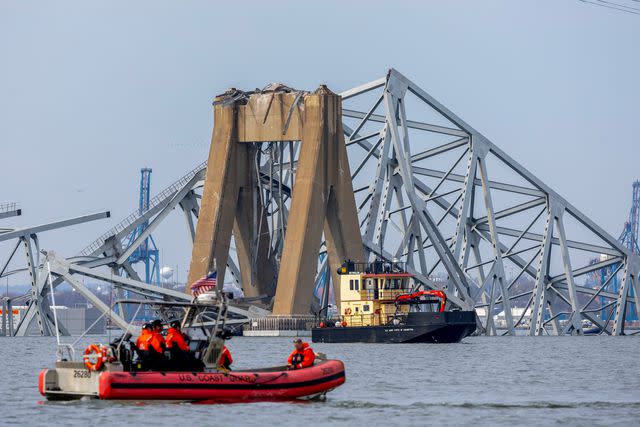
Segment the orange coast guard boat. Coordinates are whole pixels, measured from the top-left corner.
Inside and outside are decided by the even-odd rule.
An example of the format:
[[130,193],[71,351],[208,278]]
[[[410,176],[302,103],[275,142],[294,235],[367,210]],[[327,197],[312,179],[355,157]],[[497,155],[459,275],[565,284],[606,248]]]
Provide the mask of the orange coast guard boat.
[[324,360],[310,367],[298,370],[287,370],[286,366],[273,368],[242,371],[220,372],[124,372],[117,363],[106,363],[100,372],[88,370],[82,362],[57,362],[55,369],[45,369],[41,371],[39,379],[39,392],[50,400],[68,400],[90,397],[100,399],[135,400],[171,400],[207,403],[220,402],[265,401],[321,398],[329,391],[345,383],[345,372],[343,362],[336,360]]
[[[49,400],[68,400],[86,398],[128,400],[163,400],[214,403],[324,398],[326,393],[345,383],[345,368],[340,360],[327,360],[323,354],[317,355],[313,366],[296,370],[288,370],[286,366],[236,371],[230,371],[221,367],[219,361],[227,334],[223,332],[227,314],[226,297],[220,292],[213,295],[199,295],[193,302],[179,302],[122,300],[115,303],[148,305],[150,310],[175,319],[178,314],[182,315],[182,330],[191,333],[189,359],[186,365],[184,359],[172,361],[170,352],[165,353],[164,370],[150,370],[138,356],[139,351],[131,341],[131,334],[126,330],[123,336],[111,342],[109,346],[94,343],[87,347],[81,360],[75,360],[73,347],[68,345],[58,346],[59,359],[54,368],[41,370],[39,377],[39,392]],[[61,356],[66,350],[67,358]]]

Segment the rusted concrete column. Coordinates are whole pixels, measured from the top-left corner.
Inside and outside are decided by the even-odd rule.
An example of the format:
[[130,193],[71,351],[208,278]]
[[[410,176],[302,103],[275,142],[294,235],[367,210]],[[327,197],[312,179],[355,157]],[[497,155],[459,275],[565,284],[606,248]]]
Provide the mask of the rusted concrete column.
[[[306,95],[301,103],[298,92],[272,92],[252,94],[239,103],[219,104],[214,107],[214,127],[208,166],[192,255],[189,284],[206,275],[212,268],[215,261],[222,286],[232,232],[235,239],[245,296],[274,295],[273,284],[277,275],[273,313],[278,314],[306,314],[310,309],[323,230],[327,241],[330,268],[334,284],[338,283],[336,269],[345,258],[362,259],[363,251],[341,120],[341,98],[322,85],[315,93]],[[266,214],[262,208],[254,159],[257,143],[264,142],[301,140],[301,145],[286,232],[280,270],[276,276],[273,255],[269,256],[270,238]],[[339,287],[334,286],[335,295],[339,298]]]
[[332,151],[337,159],[336,169],[329,169],[334,171],[333,180],[327,205],[324,229],[329,259],[330,270],[336,301],[340,301],[339,275],[337,273],[338,266],[347,259],[358,260],[364,259],[362,239],[357,214],[357,209],[354,196],[350,171],[342,127],[342,120],[339,121],[338,139],[334,146]]
[[[236,107],[219,105],[214,108],[214,128],[205,183],[199,217],[196,229],[188,285],[204,276],[213,269],[214,259],[217,269],[220,287],[222,286],[227,263],[232,232],[235,238],[242,279],[243,290],[246,296],[273,295],[273,286],[275,279],[275,267],[272,259],[268,257],[269,241],[266,214],[262,211],[259,196],[255,210],[252,192],[257,191],[256,171],[252,160],[256,148],[251,144],[237,142],[237,116]],[[260,230],[267,232],[258,236]]]
[[[341,122],[341,98],[322,85],[315,93],[305,97],[301,148],[282,258],[273,310],[273,314],[307,314],[310,308],[317,265],[317,259],[323,228],[326,236],[329,257],[329,262],[334,284],[339,283],[333,272],[345,258],[362,259],[363,249],[357,216]],[[334,285],[334,291],[339,299],[339,287]]]
[[235,105],[225,106],[219,105],[214,108],[214,126],[201,205],[192,252],[192,256],[187,285],[187,293],[192,283],[204,276],[212,269],[215,258],[219,280],[219,287],[222,285],[228,257],[231,236],[239,191],[235,169],[237,161],[237,113]]

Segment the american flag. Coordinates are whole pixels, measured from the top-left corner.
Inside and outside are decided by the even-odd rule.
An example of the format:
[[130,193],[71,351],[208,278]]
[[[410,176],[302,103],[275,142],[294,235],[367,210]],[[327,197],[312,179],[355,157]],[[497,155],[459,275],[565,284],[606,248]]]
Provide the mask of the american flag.
[[216,288],[217,284],[217,271],[212,271],[207,276],[203,277],[192,284],[191,289],[192,294],[196,297],[205,292],[209,292]]

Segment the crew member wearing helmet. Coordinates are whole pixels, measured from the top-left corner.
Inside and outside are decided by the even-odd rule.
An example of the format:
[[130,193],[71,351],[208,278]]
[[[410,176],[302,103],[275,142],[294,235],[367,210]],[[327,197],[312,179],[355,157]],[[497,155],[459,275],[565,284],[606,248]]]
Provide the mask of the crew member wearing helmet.
[[164,353],[166,346],[165,340],[162,334],[163,326],[163,322],[159,319],[157,319],[152,322],[152,331],[147,340],[148,346],[149,361],[148,365],[151,370],[158,370],[160,371],[165,370],[166,364],[166,360]]
[[295,347],[288,359],[288,369],[292,370],[295,369],[300,369],[312,366],[314,362],[315,358],[315,354],[313,350],[309,347],[308,343],[304,342],[300,338],[296,338],[293,342]]
[[172,369],[178,371],[189,370],[190,360],[191,362],[190,348],[188,344],[189,337],[180,330],[180,323],[178,320],[170,321],[170,326],[168,329],[165,341],[166,342],[166,346],[170,354]]
[[151,331],[152,327],[150,323],[146,323],[142,325],[142,329],[140,334],[136,341],[136,345],[139,351],[145,351],[148,349],[148,345],[147,341],[151,335]]
[[152,333],[152,326],[150,322],[143,324],[141,332],[136,341],[136,345],[139,362],[137,365],[137,370],[144,370],[148,369],[149,353],[149,344],[148,342],[151,337]]

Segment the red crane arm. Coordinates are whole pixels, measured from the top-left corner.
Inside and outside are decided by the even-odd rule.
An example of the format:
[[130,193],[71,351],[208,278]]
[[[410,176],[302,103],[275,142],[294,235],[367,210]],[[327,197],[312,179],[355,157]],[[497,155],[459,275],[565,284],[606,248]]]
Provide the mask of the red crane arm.
[[411,293],[403,294],[396,297],[396,302],[409,301],[416,299],[418,299],[423,296],[432,296],[440,299],[440,304],[439,311],[443,313],[445,308],[446,302],[446,296],[444,292],[440,290],[422,290]]

